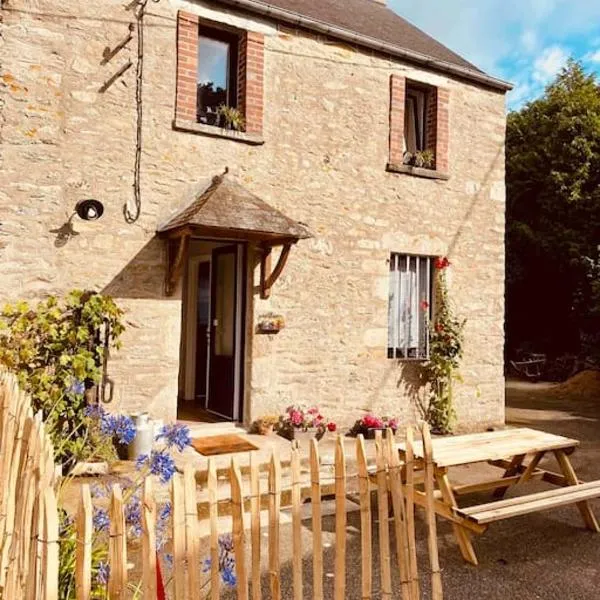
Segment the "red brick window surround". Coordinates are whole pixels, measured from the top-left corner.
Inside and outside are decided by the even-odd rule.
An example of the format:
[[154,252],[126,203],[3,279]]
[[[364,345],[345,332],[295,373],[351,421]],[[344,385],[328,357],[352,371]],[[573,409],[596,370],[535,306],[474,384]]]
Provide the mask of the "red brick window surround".
[[[216,131],[224,122],[216,113],[218,106],[224,105],[240,110],[244,120],[243,131],[248,134],[263,135],[264,35],[259,33],[234,29],[227,26],[202,20],[196,15],[179,10],[177,21],[177,58],[175,122],[179,128],[186,123],[197,127],[214,126]],[[222,78],[212,84],[202,80],[207,78],[202,74],[210,65],[203,69],[202,61],[209,53],[220,60]]]
[[413,81],[398,75],[392,75],[390,79],[389,163],[387,170],[418,174],[425,176],[438,174],[446,177],[449,169],[448,148],[449,130],[449,92],[445,89]]

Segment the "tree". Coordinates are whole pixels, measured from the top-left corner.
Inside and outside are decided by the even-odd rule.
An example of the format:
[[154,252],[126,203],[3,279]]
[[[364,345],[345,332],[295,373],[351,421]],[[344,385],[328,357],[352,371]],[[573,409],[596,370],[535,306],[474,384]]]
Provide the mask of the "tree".
[[581,352],[585,340],[600,330],[600,294],[597,283],[600,236],[600,87],[595,76],[586,74],[581,64],[572,59],[540,98],[527,104],[522,110],[509,114],[507,129],[507,349],[510,354],[519,349],[543,351],[555,355],[567,352]]

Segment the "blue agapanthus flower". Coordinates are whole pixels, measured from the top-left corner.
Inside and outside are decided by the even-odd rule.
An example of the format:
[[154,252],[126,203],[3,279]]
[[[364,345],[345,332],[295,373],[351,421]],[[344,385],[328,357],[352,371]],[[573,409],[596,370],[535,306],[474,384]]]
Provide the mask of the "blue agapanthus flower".
[[96,531],[108,531],[110,524],[110,520],[108,512],[104,509],[95,507],[92,522],[93,520],[93,525]]
[[169,448],[176,447],[179,451],[183,451],[187,447],[191,445],[190,429],[185,425],[176,423],[174,424],[164,425],[156,439],[159,440],[164,439],[167,447]]
[[139,496],[133,496],[125,508],[125,518],[126,522],[131,528],[131,532],[134,537],[140,537],[142,533],[142,504]]
[[160,509],[158,514],[158,518],[159,522],[167,521],[171,516],[172,512],[172,507],[171,502],[168,501],[164,503]]
[[[223,583],[228,586],[233,587],[236,585],[237,581],[235,573],[235,561],[233,543],[233,537],[229,534],[225,534],[219,537],[219,572]],[[210,571],[212,566],[212,562],[210,558],[204,560],[202,569],[205,574]]]
[[96,404],[91,404],[85,407],[84,411],[84,415],[90,418],[97,419],[101,419],[106,416],[106,412],[103,407],[99,404],[95,403]]
[[76,379],[73,379],[68,391],[73,394],[80,395],[84,394],[85,390],[85,383]]
[[104,435],[111,437],[116,436],[120,443],[126,445],[130,444],[136,436],[136,427],[131,417],[124,415],[117,415],[105,414],[101,420],[101,430]]
[[140,470],[147,467],[151,474],[159,476],[162,482],[165,483],[169,482],[173,476],[176,470],[175,462],[171,456],[166,452],[153,450],[150,455],[143,455],[139,456],[136,462],[136,467]]
[[107,585],[110,575],[110,565],[106,562],[99,562],[96,576],[96,580],[98,584]]

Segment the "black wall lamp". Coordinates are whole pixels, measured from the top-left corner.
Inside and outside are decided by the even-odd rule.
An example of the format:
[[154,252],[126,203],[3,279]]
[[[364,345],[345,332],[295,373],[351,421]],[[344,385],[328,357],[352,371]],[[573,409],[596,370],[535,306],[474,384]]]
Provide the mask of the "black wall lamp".
[[100,201],[93,199],[85,199],[77,202],[74,212],[83,220],[90,221],[98,220],[103,215],[104,207]]
[[72,222],[75,215],[79,216],[83,221],[94,221],[100,219],[104,212],[104,206],[99,200],[93,199],[85,199],[77,202],[73,211],[64,224],[60,227],[49,231],[56,234],[56,238],[54,243],[56,247],[62,247],[73,237],[79,235],[79,232],[75,231]]

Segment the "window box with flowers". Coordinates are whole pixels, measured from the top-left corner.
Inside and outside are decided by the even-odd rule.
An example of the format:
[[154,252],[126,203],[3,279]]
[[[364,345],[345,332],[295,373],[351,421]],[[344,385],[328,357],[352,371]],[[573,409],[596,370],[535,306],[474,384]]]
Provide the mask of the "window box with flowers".
[[350,436],[357,436],[361,434],[367,439],[374,439],[377,431],[382,431],[383,438],[387,435],[387,431],[391,430],[394,435],[399,427],[399,423],[398,418],[382,417],[372,414],[367,414],[355,422],[349,433]]
[[336,432],[337,426],[333,421],[329,421],[322,415],[318,406],[307,408],[297,405],[292,405],[287,408],[285,414],[282,418],[279,429],[279,434],[291,440],[295,440],[301,443],[307,443],[314,438],[319,442],[327,432]]

